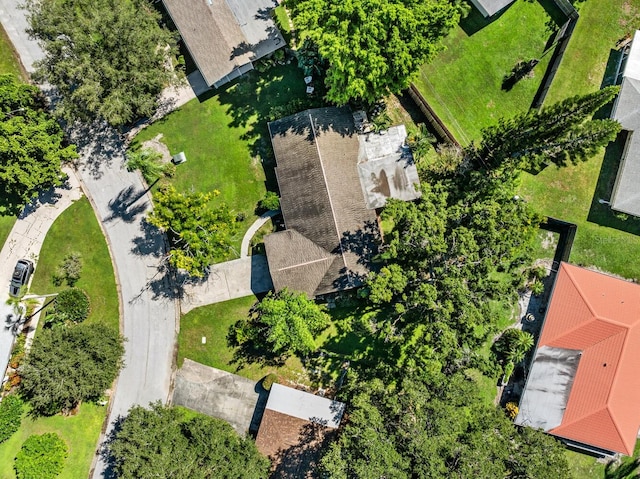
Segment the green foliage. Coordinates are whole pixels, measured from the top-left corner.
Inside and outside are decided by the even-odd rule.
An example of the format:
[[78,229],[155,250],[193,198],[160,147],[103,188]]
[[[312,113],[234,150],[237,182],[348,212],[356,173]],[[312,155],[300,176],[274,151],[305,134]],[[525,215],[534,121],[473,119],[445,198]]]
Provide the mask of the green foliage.
[[148,217],[149,223],[165,231],[169,238],[171,249],[168,261],[176,268],[185,270],[190,274],[197,277],[202,277],[206,268],[228,252],[236,229],[236,218],[225,204],[214,207],[210,205],[211,200],[220,193],[216,191],[208,194],[198,193],[179,193],[172,185],[163,185],[154,196],[154,210]]
[[43,109],[41,94],[35,86],[20,83],[13,75],[0,75],[0,185],[4,193],[0,205],[0,210],[5,213],[13,213],[19,210],[41,190],[60,185],[67,179],[61,170],[61,164],[77,158],[75,146],[64,146],[63,132],[57,123]]
[[52,479],[58,476],[62,470],[68,454],[68,448],[65,442],[55,433],[46,433],[42,435],[32,435],[25,441],[16,457],[14,466],[16,473],[18,479]]
[[82,267],[82,258],[79,252],[74,251],[67,254],[57,268],[52,276],[52,281],[55,286],[61,286],[65,280],[68,286],[73,287],[80,278]]
[[608,87],[593,93],[581,96],[575,96],[549,107],[519,115],[511,119],[502,119],[495,125],[483,130],[483,138],[478,151],[473,152],[481,163],[491,168],[500,168],[509,170],[528,169],[539,169],[550,162],[562,165],[572,162],[583,161],[593,156],[598,149],[612,141],[620,130],[620,125],[614,120],[594,120],[590,118],[594,113],[613,99],[619,90],[619,87]]
[[447,376],[440,374],[414,376],[403,371],[394,371],[384,375],[386,380],[374,379],[365,382],[354,376],[347,386],[350,393],[348,420],[337,440],[321,460],[322,469],[327,478],[424,478],[537,479],[545,477],[569,479],[568,467],[562,445],[551,437],[529,428],[516,429],[503,412],[479,399],[476,385],[462,374]]
[[264,197],[259,204],[260,209],[265,211],[280,210],[280,200],[278,196],[275,192],[271,191],[267,191]]
[[240,344],[247,342],[253,342],[257,345],[265,348],[277,355],[301,354],[305,355],[317,349],[315,339],[319,333],[328,326],[330,319],[320,306],[313,301],[308,299],[304,293],[291,292],[285,289],[275,294],[270,293],[253,308],[250,320],[238,322],[235,327],[235,340]]
[[123,340],[118,333],[103,325],[79,324],[63,328],[43,329],[36,337],[31,350],[19,370],[22,380],[21,390],[23,395],[30,403],[35,414],[50,415],[63,411],[69,411],[76,407],[81,400],[97,400],[111,384],[122,366]]
[[88,316],[90,312],[90,301],[86,292],[78,288],[71,288],[62,291],[58,294],[54,302],[53,311],[46,315],[46,324],[58,324],[79,323],[85,320]]
[[429,131],[425,123],[419,123],[417,127],[409,131],[406,141],[416,161],[423,159],[432,151],[433,147],[437,140],[435,136]]
[[397,93],[408,86],[410,76],[423,64],[433,58],[441,48],[441,40],[457,24],[459,17],[459,8],[448,0],[355,0],[348,2],[334,2],[327,0],[294,0],[288,4],[292,9],[295,24],[302,38],[311,40],[317,46],[318,52],[328,63],[325,82],[328,89],[327,98],[332,102],[342,105],[354,100],[372,104],[390,92]]
[[126,153],[127,160],[126,165],[127,171],[139,170],[147,183],[151,184],[163,176],[172,177],[175,173],[175,165],[168,163],[163,165],[161,162],[163,155],[159,152],[150,148],[137,149]]
[[367,281],[366,285],[369,291],[368,298],[375,305],[379,305],[390,302],[398,295],[402,293],[406,289],[409,280],[400,265],[396,264],[389,264],[391,265],[382,267],[379,273],[371,276]]
[[266,391],[270,391],[271,388],[274,383],[277,383],[277,375],[270,373],[262,380],[262,386]]
[[179,410],[162,406],[158,402],[147,409],[137,406],[132,408],[109,446],[109,451],[115,461],[115,469],[120,479],[135,479],[155,477],[201,479],[263,479],[267,477],[270,465],[268,459],[260,455],[252,439],[248,437],[240,437],[229,424],[221,420],[201,415],[185,420]]
[[23,412],[23,401],[15,393],[4,397],[0,403],[0,443],[4,442],[12,436],[19,428],[21,423]]
[[155,112],[159,95],[163,88],[177,80],[176,74],[168,69],[167,65],[176,53],[176,35],[161,26],[161,14],[146,0],[113,1],[67,0],[54,1],[42,0],[27,0],[26,6],[29,13],[30,33],[39,43],[45,52],[45,58],[37,63],[36,80],[54,85],[61,94],[55,109],[66,119],[90,121],[95,118],[102,118],[114,126],[126,125],[141,117],[149,117]]

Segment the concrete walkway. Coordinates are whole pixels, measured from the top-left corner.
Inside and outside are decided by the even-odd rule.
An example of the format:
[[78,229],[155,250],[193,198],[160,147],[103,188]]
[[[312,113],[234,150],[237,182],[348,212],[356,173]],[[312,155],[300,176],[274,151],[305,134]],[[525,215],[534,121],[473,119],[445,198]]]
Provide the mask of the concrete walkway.
[[242,241],[241,246],[241,258],[247,258],[250,254],[250,243],[252,238],[263,225],[270,219],[281,212],[278,210],[271,210],[264,213],[253,223],[245,234]]
[[37,260],[47,232],[57,217],[75,201],[82,197],[82,193],[77,176],[71,168],[66,167],[62,170],[70,177],[64,187],[42,193],[39,197],[25,208],[16,221],[0,253],[0,317],[5,324],[0,328],[0,378],[4,378],[15,336],[11,325],[6,323],[6,319],[13,314],[13,307],[7,304],[9,287],[13,270],[18,259],[27,258],[35,261],[37,271]]

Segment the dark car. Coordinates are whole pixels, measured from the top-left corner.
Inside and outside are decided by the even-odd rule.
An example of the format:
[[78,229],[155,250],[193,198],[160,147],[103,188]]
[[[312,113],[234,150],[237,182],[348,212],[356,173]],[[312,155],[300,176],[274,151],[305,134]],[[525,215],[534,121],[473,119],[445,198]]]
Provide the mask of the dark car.
[[9,295],[16,297],[20,296],[20,292],[22,287],[28,283],[30,277],[34,270],[34,266],[32,261],[25,259],[20,259],[17,263],[14,270],[11,281],[10,286]]

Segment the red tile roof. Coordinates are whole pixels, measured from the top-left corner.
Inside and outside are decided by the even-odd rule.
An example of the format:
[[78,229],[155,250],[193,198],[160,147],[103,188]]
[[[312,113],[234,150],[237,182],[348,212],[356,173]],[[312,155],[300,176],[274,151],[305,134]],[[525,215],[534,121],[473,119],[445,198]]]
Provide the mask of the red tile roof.
[[581,357],[561,424],[548,432],[557,436],[604,449],[632,455],[640,423],[640,375],[637,370],[640,365],[640,286],[632,283],[565,263],[561,263],[551,301],[538,347],[545,346],[582,351]]

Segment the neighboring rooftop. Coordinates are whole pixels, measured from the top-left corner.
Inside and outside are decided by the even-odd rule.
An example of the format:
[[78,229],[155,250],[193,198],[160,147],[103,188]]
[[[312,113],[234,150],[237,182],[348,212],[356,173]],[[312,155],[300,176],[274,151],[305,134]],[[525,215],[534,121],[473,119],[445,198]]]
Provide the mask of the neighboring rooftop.
[[269,123],[270,134],[277,165],[275,169],[281,196],[281,209],[287,230],[266,236],[264,242],[271,275],[277,292],[286,287],[306,292],[310,297],[359,286],[370,270],[370,259],[377,251],[379,231],[375,212],[366,208],[362,193],[357,166],[359,143],[350,109],[332,107],[306,111]]
[[410,149],[406,144],[407,133],[404,125],[398,125],[378,133],[373,132],[357,136],[359,138],[358,169],[361,185],[367,208],[374,209],[383,207],[386,203],[387,198],[395,198],[407,201],[414,200],[420,197],[420,193],[415,187],[420,184],[417,170]]
[[163,0],[164,5],[176,26],[190,54],[208,85],[218,87],[230,81],[253,68],[252,62],[267,55],[284,46],[284,41],[271,16],[272,9],[278,4],[273,0]]
[[611,117],[619,122],[627,132],[627,140],[623,155],[614,187],[611,203],[612,209],[635,216],[640,216],[640,35],[636,31],[626,60],[620,92],[614,106]]
[[289,477],[302,478],[307,477],[313,468],[309,466],[317,461],[321,450],[333,436],[339,425],[345,410],[344,403],[311,394],[274,383],[271,388],[256,440],[256,445],[260,452],[272,458],[278,477]]
[[520,411],[515,422],[520,425],[540,428],[570,443],[596,451],[609,451],[632,455],[640,424],[640,376],[636,373],[640,359],[640,285],[565,263],[561,263],[534,359],[520,403]]
[[509,5],[515,1],[513,0],[471,0],[477,9],[486,17],[492,16],[505,8]]

